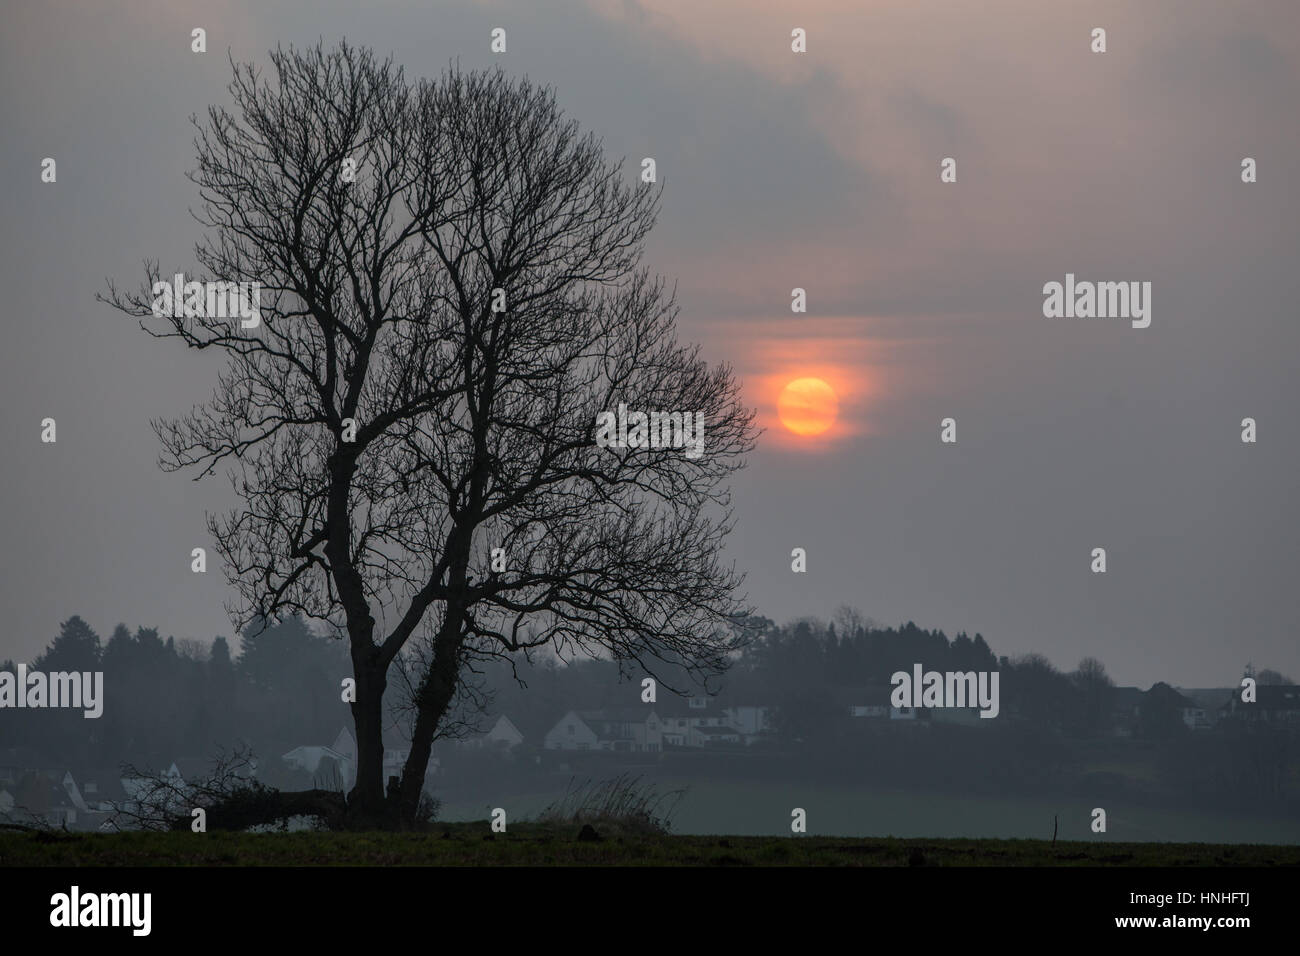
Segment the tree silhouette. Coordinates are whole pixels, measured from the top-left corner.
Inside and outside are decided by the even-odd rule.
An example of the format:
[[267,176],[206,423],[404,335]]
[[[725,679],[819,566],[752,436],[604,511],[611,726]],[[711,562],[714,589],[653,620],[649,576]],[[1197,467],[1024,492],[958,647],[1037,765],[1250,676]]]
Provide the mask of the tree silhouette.
[[1103,734],[1109,729],[1110,717],[1114,695],[1114,682],[1107,673],[1103,663],[1095,657],[1084,657],[1070,677],[1081,694],[1082,721],[1084,729],[1093,734]]
[[1264,668],[1259,671],[1256,676],[1258,684],[1262,686],[1294,686],[1295,682],[1284,674],[1272,669]]
[[[110,284],[105,299],[154,335],[225,352],[229,360],[211,400],[180,419],[156,422],[164,469],[193,469],[197,478],[227,469],[242,506],[208,522],[238,599],[230,608],[238,626],[292,612],[328,624],[347,636],[356,686],[357,777],[350,807],[367,819],[414,819],[432,742],[475,661],[551,643],[562,652],[601,652],[649,671],[669,665],[692,677],[719,671],[738,639],[731,621],[746,610],[735,596],[740,579],[718,553],[732,524],[726,480],[753,445],[753,419],[727,366],[710,367],[676,339],[674,296],[640,266],[643,243],[657,216],[659,188],[626,181],[596,140],[561,115],[550,92],[501,74],[448,71],[437,81],[408,82],[399,68],[344,43],[333,49],[272,51],[273,75],[233,62],[233,113],[215,106],[196,124],[202,239],[194,253],[205,274],[187,280],[260,283],[260,324],[207,314],[154,315],[154,284],[167,282],[156,262],[146,263],[146,285],[130,295]],[[627,408],[704,416],[705,454],[690,458],[680,447],[601,448],[594,441],[597,414]],[[411,756],[390,798],[382,780],[384,698],[391,666],[402,655],[413,715]]]

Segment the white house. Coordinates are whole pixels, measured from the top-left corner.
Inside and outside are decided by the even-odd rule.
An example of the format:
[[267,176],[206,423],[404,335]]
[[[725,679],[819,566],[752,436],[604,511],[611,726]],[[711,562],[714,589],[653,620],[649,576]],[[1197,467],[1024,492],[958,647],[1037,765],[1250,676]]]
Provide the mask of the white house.
[[598,736],[576,711],[568,711],[544,737],[544,748],[550,750],[588,750],[597,749],[599,742]]
[[509,751],[523,743],[524,735],[508,717],[502,714],[487,732],[460,742],[461,747],[473,749],[483,749]]
[[331,746],[300,746],[282,755],[281,759],[291,770],[302,770],[314,776],[331,762],[337,767],[343,788],[350,791],[355,782],[357,752],[355,739],[345,726],[340,732]]
[[710,698],[701,696],[682,698],[674,696],[664,699],[655,708],[661,715],[663,744],[681,747],[702,748],[721,743],[750,743],[768,727],[767,708],[752,706],[735,706],[719,709],[709,708]]
[[343,727],[330,748],[347,758],[351,765],[355,767],[357,752],[357,747],[355,739],[349,729]]
[[656,752],[662,750],[662,724],[656,712],[652,709],[648,712],[643,708],[632,707],[622,709],[581,712],[584,722],[597,734],[600,749],[621,752]]
[[555,750],[603,750],[619,752],[655,752],[661,750],[664,738],[662,722],[654,710],[629,708],[620,710],[569,711],[544,737],[544,748]]
[[326,746],[320,745],[298,746],[282,755],[281,759],[291,770],[302,771],[314,775],[319,771],[322,763],[328,760],[333,760],[342,765],[345,759],[343,755]]
[[723,708],[723,713],[727,720],[727,725],[734,728],[742,737],[744,743],[749,744],[755,738],[769,729],[768,708],[763,706],[743,705],[735,705]]

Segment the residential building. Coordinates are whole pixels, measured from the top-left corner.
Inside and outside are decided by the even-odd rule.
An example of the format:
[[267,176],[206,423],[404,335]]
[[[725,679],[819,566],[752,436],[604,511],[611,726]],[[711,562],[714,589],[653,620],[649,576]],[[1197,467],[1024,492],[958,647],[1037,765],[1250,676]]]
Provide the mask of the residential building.
[[339,783],[344,790],[350,790],[355,783],[356,763],[356,742],[350,731],[345,726],[329,746],[314,745],[297,747],[281,756],[281,760],[289,769],[305,771],[314,777],[321,776],[331,778],[337,773]]
[[524,735],[510,719],[504,714],[499,716],[488,731],[458,742],[459,747],[470,749],[483,749],[508,752],[524,743]]
[[543,747],[548,750],[560,750],[581,751],[599,749],[599,737],[577,711],[569,711],[545,735]]
[[602,750],[618,752],[656,752],[662,750],[664,739],[662,722],[654,709],[634,708],[587,711],[568,711],[544,737],[544,748],[551,750]]

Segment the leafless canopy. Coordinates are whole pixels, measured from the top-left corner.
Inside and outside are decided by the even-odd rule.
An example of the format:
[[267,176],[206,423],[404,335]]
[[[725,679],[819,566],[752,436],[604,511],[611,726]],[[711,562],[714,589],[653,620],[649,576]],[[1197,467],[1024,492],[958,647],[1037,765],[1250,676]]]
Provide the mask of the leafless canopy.
[[[105,296],[151,333],[230,355],[212,399],[182,418],[155,423],[166,469],[228,470],[242,507],[208,521],[236,592],[239,623],[294,610],[347,631],[358,680],[359,794],[363,801],[378,794],[378,728],[368,726],[390,663],[418,638],[425,648],[414,704],[432,733],[454,694],[464,662],[475,654],[508,654],[540,645],[608,654],[648,669],[669,662],[699,673],[719,669],[735,640],[738,576],[718,555],[731,521],[726,481],[754,442],[753,421],[728,367],[710,367],[675,337],[675,297],[640,265],[643,242],[657,215],[658,193],[605,159],[599,142],[562,116],[550,91],[502,74],[448,71],[437,81],[409,82],[395,65],[343,44],[336,48],[272,52],[273,78],[248,65],[234,65],[233,112],[214,106],[196,127],[203,240],[195,249],[203,280],[261,283],[260,326],[245,329],[236,318],[154,316],[152,285],[171,278],[150,262],[143,290]],[[595,416],[623,402],[631,409],[698,414],[705,422],[704,454],[692,459],[675,447],[598,448]],[[506,571],[492,571],[493,548],[504,549]],[[410,764],[402,788],[419,788]],[[418,719],[412,761],[421,760]]]

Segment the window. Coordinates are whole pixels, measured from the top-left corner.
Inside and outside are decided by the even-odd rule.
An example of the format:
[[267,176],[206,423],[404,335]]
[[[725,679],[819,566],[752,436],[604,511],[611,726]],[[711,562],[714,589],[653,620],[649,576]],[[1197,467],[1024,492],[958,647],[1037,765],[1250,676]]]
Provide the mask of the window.
[[567,725],[567,729],[568,735],[573,736],[575,735],[576,731],[575,725],[571,723]]

